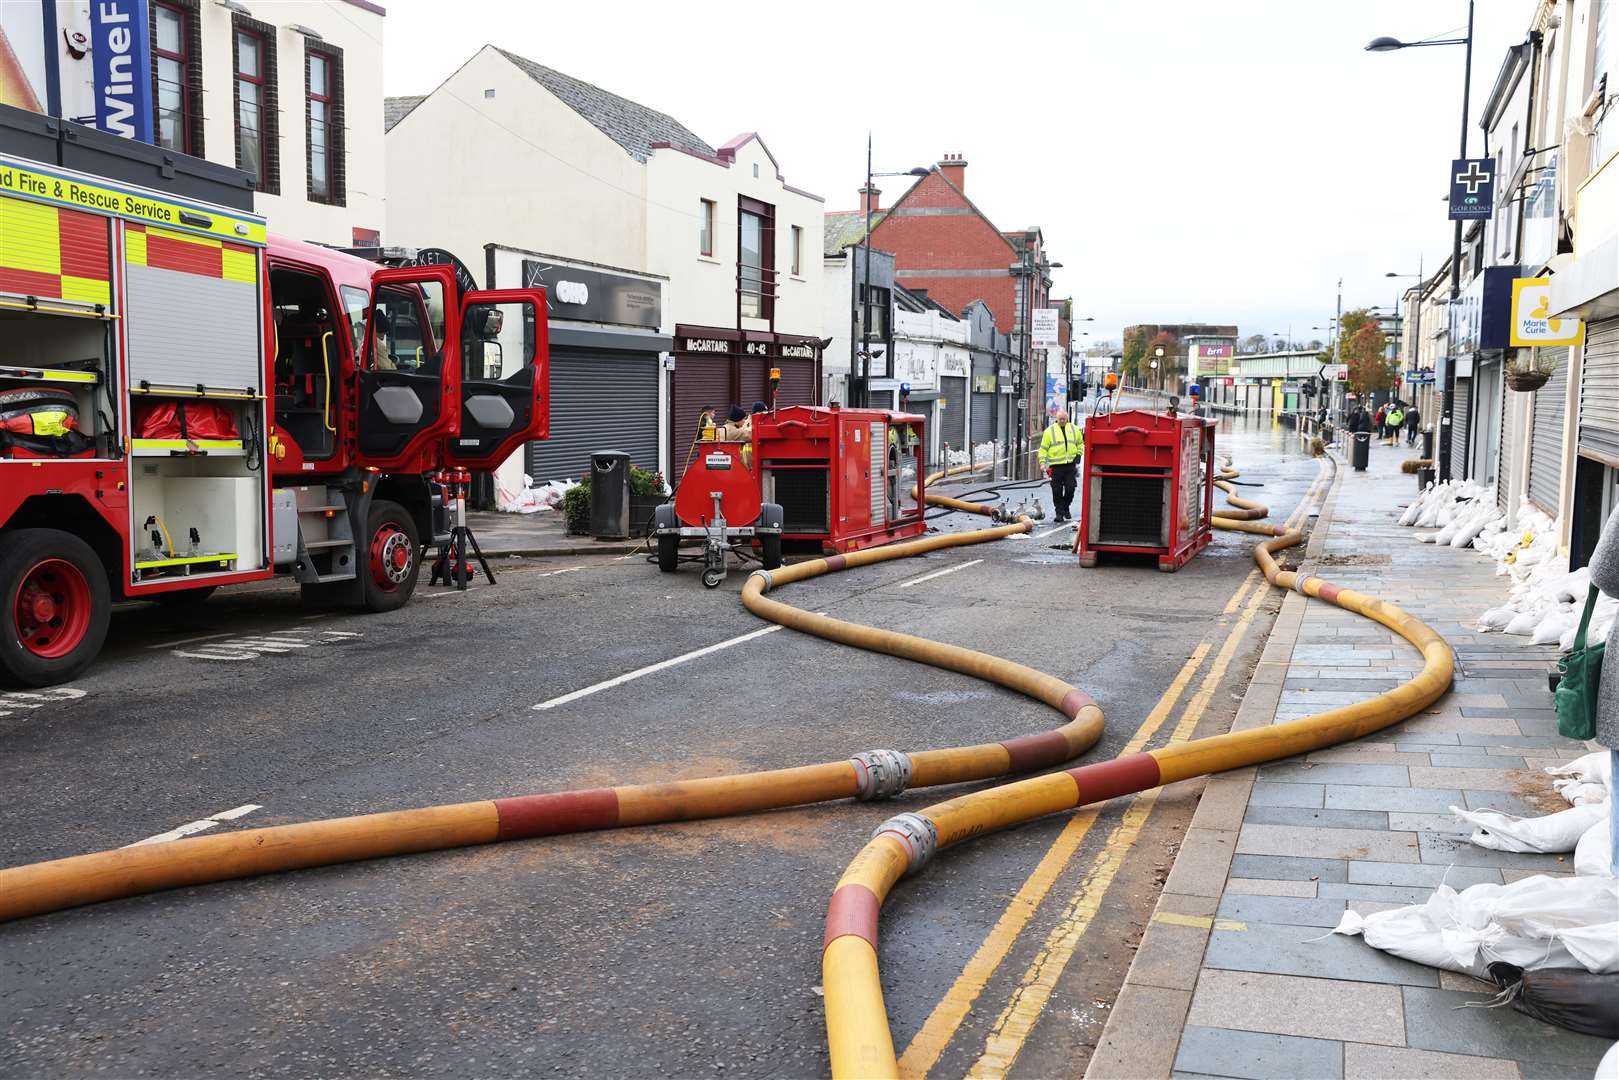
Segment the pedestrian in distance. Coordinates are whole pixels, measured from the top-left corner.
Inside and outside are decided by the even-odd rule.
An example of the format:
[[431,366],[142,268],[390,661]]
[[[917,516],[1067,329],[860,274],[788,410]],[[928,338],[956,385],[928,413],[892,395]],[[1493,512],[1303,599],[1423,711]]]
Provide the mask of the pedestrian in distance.
[[1388,406],[1386,403],[1378,407],[1373,417],[1373,428],[1377,434],[1380,440],[1386,437],[1386,421],[1388,410]]
[[1399,402],[1395,400],[1386,416],[1386,422],[1390,444],[1397,442],[1398,436],[1404,424],[1405,418],[1403,408]]
[[1420,430],[1421,415],[1419,410],[1414,402],[1406,411],[1405,418],[1407,445],[1414,445]]
[[1071,521],[1071,504],[1076,490],[1077,463],[1083,452],[1083,434],[1064,412],[1058,412],[1044,431],[1039,452],[1039,459],[1051,484],[1055,519],[1058,523]]

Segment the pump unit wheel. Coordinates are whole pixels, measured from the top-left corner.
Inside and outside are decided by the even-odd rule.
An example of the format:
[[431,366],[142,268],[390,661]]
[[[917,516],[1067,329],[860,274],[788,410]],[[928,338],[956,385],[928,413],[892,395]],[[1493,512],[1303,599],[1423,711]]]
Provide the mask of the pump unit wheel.
[[104,643],[110,616],[110,590],[102,564],[89,545],[73,534],[51,529],[24,529],[6,533],[0,546],[0,594],[4,602],[4,622],[0,624],[0,675],[25,686],[46,686],[70,680],[91,663]]
[[669,573],[675,572],[678,566],[679,536],[669,535],[657,537],[657,559],[659,568],[662,572]]
[[403,606],[413,593],[420,571],[419,544],[415,523],[404,507],[391,501],[378,500],[372,503],[368,514],[363,551],[367,564],[359,570],[363,607],[374,612],[390,611]]
[[710,588],[715,588],[720,584],[723,579],[724,575],[722,571],[713,569],[706,569],[702,575],[702,581],[705,587]]
[[782,564],[782,537],[778,534],[767,534],[760,537],[760,552],[763,568],[767,570],[779,569]]

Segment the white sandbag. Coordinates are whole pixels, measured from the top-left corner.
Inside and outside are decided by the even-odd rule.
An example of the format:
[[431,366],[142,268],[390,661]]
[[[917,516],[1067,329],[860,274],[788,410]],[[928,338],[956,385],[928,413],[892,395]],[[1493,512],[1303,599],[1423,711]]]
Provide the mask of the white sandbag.
[[1538,611],[1525,611],[1518,614],[1509,622],[1504,631],[1506,634],[1520,636],[1532,634],[1539,623],[1541,616]]
[[[1489,962],[1505,961],[1527,970],[1577,966],[1600,974],[1619,970],[1619,940],[1608,947],[1585,929],[1610,923],[1619,900],[1619,881],[1589,877],[1552,877],[1536,875],[1507,885],[1480,883],[1459,892],[1441,883],[1426,903],[1365,915],[1347,912],[1333,932],[1361,936],[1373,946],[1418,963],[1482,976]],[[1573,932],[1574,948],[1564,941],[1564,932]]]
[[1418,533],[1413,536],[1419,543],[1435,543],[1436,539],[1439,534],[1433,533]]
[[1587,971],[1602,974],[1619,972],[1619,921],[1611,921],[1604,924],[1564,928],[1558,931],[1558,939]]
[[1564,632],[1570,629],[1577,629],[1577,618],[1570,609],[1560,607],[1552,610],[1536,625],[1531,635],[1531,643],[1535,645],[1553,644],[1560,640]]
[[1616,1042],[1605,1054],[1599,1063],[1594,1074],[1593,1080],[1619,1080],[1619,1042]]
[[1580,838],[1574,850],[1574,869],[1576,876],[1598,879],[1613,879],[1611,823],[1606,815],[1602,820],[1591,826]]
[[1461,518],[1454,517],[1441,528],[1435,539],[1435,543],[1440,546],[1449,546],[1464,522]]
[[1576,805],[1570,809],[1539,817],[1520,817],[1488,809],[1474,811],[1453,806],[1449,809],[1459,822],[1472,825],[1478,830],[1469,837],[1471,844],[1493,850],[1517,852],[1560,853],[1572,851],[1582,835],[1596,822],[1606,818],[1606,805]]
[[1449,527],[1455,519],[1456,515],[1456,508],[1454,503],[1446,503],[1440,507],[1435,523],[1442,529]]
[[1572,805],[1594,805],[1606,802],[1610,796],[1607,786],[1599,782],[1589,782],[1570,779],[1556,782],[1554,786],[1559,794]]
[[1474,541],[1495,516],[1493,510],[1480,515],[1472,519],[1460,528],[1452,538],[1450,543],[1453,548],[1465,548],[1472,545]]
[[1550,776],[1571,778],[1581,781],[1593,781],[1601,783],[1611,789],[1612,783],[1612,763],[1611,754],[1606,749],[1586,754],[1564,765],[1547,767],[1543,769]]
[[1434,528],[1437,524],[1442,505],[1441,500],[1435,499],[1429,504],[1425,506],[1416,523],[1418,528]]
[[1500,606],[1486,611],[1480,618],[1477,629],[1482,632],[1502,632],[1518,612],[1507,606]]
[[1398,520],[1398,524],[1405,526],[1413,525],[1422,511],[1425,494],[1406,507]]

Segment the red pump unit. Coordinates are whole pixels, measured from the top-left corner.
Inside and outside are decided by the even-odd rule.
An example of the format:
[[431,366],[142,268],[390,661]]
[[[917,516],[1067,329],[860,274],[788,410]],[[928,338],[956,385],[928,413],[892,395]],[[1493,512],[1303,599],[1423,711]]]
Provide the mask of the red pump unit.
[[1094,567],[1101,551],[1157,555],[1159,570],[1174,573],[1211,540],[1215,428],[1214,422],[1198,417],[1142,410],[1130,410],[1087,417],[1085,425],[1085,451],[1081,496],[1082,514],[1075,548],[1084,567]]

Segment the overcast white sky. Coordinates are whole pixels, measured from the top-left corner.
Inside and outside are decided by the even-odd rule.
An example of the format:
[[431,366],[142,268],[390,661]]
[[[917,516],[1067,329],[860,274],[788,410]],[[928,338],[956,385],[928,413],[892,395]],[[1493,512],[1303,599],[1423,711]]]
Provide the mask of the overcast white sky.
[[[1465,0],[1201,0],[1025,2],[700,3],[387,0],[385,92],[424,94],[488,41],[671,114],[714,146],[743,131],[758,130],[793,184],[826,197],[828,210],[852,208],[863,176],[866,131],[873,133],[878,171],[931,164],[948,151],[968,158],[967,193],[1003,230],[1039,224],[1056,261],[1056,296],[1071,295],[1097,337],[1118,339],[1122,327],[1136,322],[1235,321],[1244,334],[1284,332],[1306,340],[1332,318],[1337,279],[1343,277],[1345,307],[1392,303],[1405,283],[1384,278],[1385,271],[1415,272],[1421,254],[1430,272],[1449,254],[1451,235],[1442,200],[1459,137],[1462,48],[1434,47],[1376,55],[1362,50],[1371,37],[1459,36],[1466,20]],[[1473,73],[1475,119],[1509,48],[1526,34],[1535,0],[1479,0]],[[880,183],[886,205],[901,189],[894,179]],[[1470,153],[1481,157],[1480,132],[1472,126]]]

